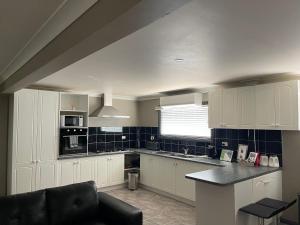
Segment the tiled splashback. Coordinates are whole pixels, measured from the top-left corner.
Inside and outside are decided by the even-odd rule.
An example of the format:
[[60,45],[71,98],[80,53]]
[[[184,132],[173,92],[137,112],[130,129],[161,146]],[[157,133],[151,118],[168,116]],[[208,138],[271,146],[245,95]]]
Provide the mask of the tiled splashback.
[[[195,140],[190,140],[170,139],[159,137],[159,127],[123,127],[123,131],[114,133],[112,132],[103,132],[100,127],[89,127],[89,151],[109,151],[130,148],[136,148],[140,147],[143,148],[146,146],[146,142],[151,140],[151,136],[154,136],[154,140],[159,141],[161,150],[176,152],[183,152],[183,148],[187,147],[190,154],[198,154],[196,155],[210,154],[209,144],[210,145],[216,146],[216,151],[219,157],[222,148],[225,148],[237,151],[238,147],[238,144],[247,144],[249,147],[249,152],[255,150],[254,139],[254,130],[236,129],[212,129],[212,133],[211,140],[204,140],[199,141]],[[255,130],[256,150],[263,154],[273,155],[274,154],[278,155],[281,162],[282,148],[282,138],[281,131],[273,130]],[[222,142],[228,142],[228,147],[222,147]],[[122,140],[122,136],[126,136],[126,139]]]

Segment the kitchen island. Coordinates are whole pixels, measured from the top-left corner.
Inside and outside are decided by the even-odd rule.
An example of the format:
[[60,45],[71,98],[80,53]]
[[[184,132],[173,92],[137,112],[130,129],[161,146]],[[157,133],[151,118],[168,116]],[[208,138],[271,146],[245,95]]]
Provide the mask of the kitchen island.
[[[218,224],[227,225],[257,225],[257,218],[239,212],[239,209],[244,206],[266,197],[282,200],[282,177],[280,168],[260,167],[249,167],[241,166],[236,163],[230,163],[228,165],[186,175],[186,179],[191,179],[195,181],[196,201],[196,207],[197,225],[214,225]],[[269,220],[264,224],[270,224],[273,220]]]

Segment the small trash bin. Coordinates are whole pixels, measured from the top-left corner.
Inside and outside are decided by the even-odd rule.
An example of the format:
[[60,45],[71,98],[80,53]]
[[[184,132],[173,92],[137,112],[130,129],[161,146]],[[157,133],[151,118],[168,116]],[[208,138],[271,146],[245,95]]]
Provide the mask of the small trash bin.
[[139,176],[138,172],[129,172],[128,175],[128,189],[131,190],[136,190],[138,187],[138,182]]

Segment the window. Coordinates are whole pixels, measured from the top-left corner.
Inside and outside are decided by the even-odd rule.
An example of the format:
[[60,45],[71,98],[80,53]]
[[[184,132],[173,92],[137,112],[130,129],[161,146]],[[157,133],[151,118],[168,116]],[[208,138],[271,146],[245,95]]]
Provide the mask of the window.
[[162,136],[179,136],[193,138],[210,138],[211,134],[211,130],[208,127],[208,107],[205,105],[200,106],[192,105],[176,105],[174,106],[166,106],[162,107],[161,111],[160,122],[160,132]]

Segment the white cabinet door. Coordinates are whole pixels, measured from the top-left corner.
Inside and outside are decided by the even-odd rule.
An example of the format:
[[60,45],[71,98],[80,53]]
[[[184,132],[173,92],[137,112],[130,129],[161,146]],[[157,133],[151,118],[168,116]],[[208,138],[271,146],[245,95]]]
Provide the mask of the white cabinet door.
[[109,165],[109,170],[108,168],[109,176],[109,184],[112,185],[116,185],[124,183],[124,154],[120,154],[116,155],[112,155],[110,156]]
[[79,162],[75,160],[64,160],[60,163],[59,176],[59,184],[60,186],[72,184],[76,183],[78,179],[77,174],[78,176],[78,166],[77,166]]
[[277,129],[284,130],[297,130],[298,128],[298,81],[289,81],[285,82],[282,82],[275,84],[275,91],[276,119],[276,123],[275,125]]
[[195,201],[195,183],[193,180],[185,178],[185,175],[191,173],[198,172],[206,170],[213,168],[213,166],[203,165],[205,164],[196,163],[180,160],[176,160],[176,165],[175,178],[176,176],[175,183],[176,195],[189,200],[194,201]]
[[238,126],[237,123],[237,89],[235,88],[231,88],[227,89],[223,89],[222,92],[222,127],[229,128],[235,128]]
[[140,182],[145,185],[148,186],[153,187],[154,185],[154,180],[155,176],[153,171],[154,169],[154,157],[149,155],[143,154],[141,154],[140,157]]
[[251,129],[255,128],[256,124],[255,123],[255,112],[256,114],[255,107],[256,107],[255,100],[255,88],[254,86],[250,86],[248,87],[243,87],[238,89],[238,95],[237,93],[238,103],[238,127],[244,129]]
[[42,163],[38,163],[36,167],[36,189],[38,190],[55,187],[57,186],[57,163],[55,162],[44,162]]
[[221,126],[221,122],[222,100],[221,96],[222,94],[222,90],[219,88],[212,88],[208,93],[208,118],[209,128],[220,128]]
[[176,164],[174,159],[167,158],[161,157],[155,157],[153,172],[154,172],[154,187],[163,191],[173,194],[175,194],[175,166]]
[[34,90],[25,89],[25,90],[18,91],[15,95],[14,101],[14,137],[13,150],[14,148],[13,155],[13,159],[14,163],[20,164],[27,163],[31,163],[36,160],[36,152],[37,144],[36,146],[37,128],[36,130],[37,124],[37,108],[38,92]]
[[105,156],[100,156],[102,157],[97,157],[95,161],[95,180],[98,188],[99,187],[105,187],[109,186],[108,175],[108,165],[109,157]]
[[82,182],[94,180],[94,163],[92,158],[88,158],[86,159],[80,159],[79,164],[78,163],[79,168],[78,181],[76,182]]
[[261,129],[274,129],[275,127],[275,90],[274,85],[273,85],[267,84],[269,85],[260,85],[256,86],[256,128]]
[[13,182],[12,183],[12,193],[10,194],[16,194],[30,192],[35,191],[35,185],[36,169],[34,164],[27,164],[29,165],[24,165],[15,167],[13,171],[12,178]]
[[43,162],[51,161],[55,161],[57,159],[58,149],[59,148],[58,143],[58,136],[59,128],[58,124],[59,102],[59,93],[57,92],[43,91],[39,91],[38,112],[38,140],[37,159]]
[[258,201],[262,199],[268,197],[268,198],[272,198],[280,200],[282,199],[282,178],[281,171],[279,171],[273,173],[261,176],[253,179],[253,201]]

